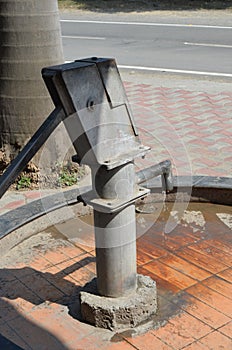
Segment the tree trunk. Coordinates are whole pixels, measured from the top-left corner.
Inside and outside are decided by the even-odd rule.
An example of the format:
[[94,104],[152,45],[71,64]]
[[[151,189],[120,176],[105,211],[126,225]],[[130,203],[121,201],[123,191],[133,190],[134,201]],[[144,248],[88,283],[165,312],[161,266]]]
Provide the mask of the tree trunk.
[[47,66],[62,63],[63,59],[60,26],[57,0],[0,0],[0,152],[0,157],[4,155],[5,160],[8,161],[13,158],[16,154],[24,145],[38,128],[54,107],[41,77],[41,68]]

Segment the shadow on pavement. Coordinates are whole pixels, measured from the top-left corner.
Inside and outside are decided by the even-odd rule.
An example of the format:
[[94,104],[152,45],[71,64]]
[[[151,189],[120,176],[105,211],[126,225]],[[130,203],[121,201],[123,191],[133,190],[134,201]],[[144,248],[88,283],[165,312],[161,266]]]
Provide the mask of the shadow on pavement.
[[[67,313],[77,320],[81,320],[79,294],[83,287],[70,280],[63,278],[74,271],[78,274],[79,269],[91,262],[95,258],[86,258],[54,274],[47,272],[41,272],[29,267],[11,269],[4,268],[0,270],[0,349],[9,350],[31,349],[36,350],[50,349],[61,350],[69,350],[64,343],[55,336],[56,332],[56,314],[59,320],[59,312],[66,313],[66,309],[59,306],[67,306]],[[46,329],[46,325],[51,326],[54,334]],[[94,277],[93,273],[89,277]]]

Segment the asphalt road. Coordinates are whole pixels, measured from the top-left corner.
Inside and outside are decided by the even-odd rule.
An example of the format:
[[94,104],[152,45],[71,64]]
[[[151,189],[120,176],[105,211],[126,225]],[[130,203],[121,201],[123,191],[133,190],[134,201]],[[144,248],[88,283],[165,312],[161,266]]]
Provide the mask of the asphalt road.
[[152,22],[100,21],[79,20],[78,18],[61,20],[62,33],[65,58],[67,61],[79,58],[95,56],[108,57],[115,57],[119,66],[123,66],[133,69],[138,69],[160,71],[169,71],[186,73],[215,75],[232,77],[232,26],[224,25],[218,26],[197,24],[159,23],[156,21]]

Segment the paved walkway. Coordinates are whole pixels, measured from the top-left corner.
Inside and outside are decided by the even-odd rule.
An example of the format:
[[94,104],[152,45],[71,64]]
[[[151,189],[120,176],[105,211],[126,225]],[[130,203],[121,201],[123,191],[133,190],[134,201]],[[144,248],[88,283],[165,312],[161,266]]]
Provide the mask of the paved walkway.
[[166,158],[173,160],[174,172],[178,175],[197,175],[220,176],[232,177],[232,91],[226,91],[214,94],[166,87],[156,87],[146,84],[138,84],[127,82],[125,87],[135,115],[136,123],[139,128],[145,143],[152,147],[152,152],[149,158],[151,162],[164,160]]
[[[99,330],[79,321],[80,315],[77,302],[79,289],[95,275],[95,261],[93,245],[93,231],[91,227],[85,239],[92,244],[82,245],[78,243],[60,239],[59,230],[46,231],[28,240],[12,250],[1,262],[0,277],[0,328],[1,332],[0,349],[61,350],[91,350],[104,349],[115,350],[150,349],[167,350],[171,349],[202,350],[232,349],[232,315],[231,290],[232,262],[231,229],[225,225],[219,229],[217,225],[219,221],[212,209],[203,215],[211,220],[209,225],[197,226],[199,222],[186,231],[184,222],[167,237],[163,236],[162,227],[151,228],[138,241],[138,272],[152,276],[157,281],[159,300],[158,328],[143,335],[131,338],[128,334],[116,334],[109,331]],[[143,163],[136,160],[139,168],[168,158],[172,160],[175,175],[187,175],[232,176],[232,92],[206,93],[170,87],[161,87],[127,81],[125,85],[135,115],[135,119],[143,142],[154,149]],[[0,215],[8,211],[43,196],[46,192],[30,191],[28,192],[8,192],[0,201]],[[232,217],[229,211],[220,213],[222,218]],[[141,218],[140,223],[151,221],[150,215]],[[196,206],[195,213],[200,208]]]

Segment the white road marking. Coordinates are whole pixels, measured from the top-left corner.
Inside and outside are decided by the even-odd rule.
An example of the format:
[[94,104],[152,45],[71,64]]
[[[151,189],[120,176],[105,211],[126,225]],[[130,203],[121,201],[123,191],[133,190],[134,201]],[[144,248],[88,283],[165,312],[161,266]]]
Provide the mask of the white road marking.
[[151,71],[165,72],[176,73],[184,74],[203,75],[211,76],[226,77],[232,77],[232,74],[225,73],[211,72],[198,71],[188,70],[171,69],[167,68],[158,68],[150,67],[136,66],[118,65],[119,68],[126,69],[138,70]]
[[129,25],[148,26],[158,26],[177,27],[184,27],[203,28],[222,29],[232,29],[232,26],[220,26],[191,24],[182,24],[168,23],[164,23],[144,22],[134,22],[114,21],[102,21],[86,20],[66,19],[62,19],[61,22],[76,23],[85,23],[102,24],[106,24],[125,25]]
[[[188,70],[183,70],[164,68],[146,67],[140,66],[136,66],[120,65],[116,65],[121,69],[126,69],[139,70],[150,71],[167,72],[174,73],[200,75],[205,75],[223,77],[232,77],[232,74],[223,73],[213,72],[196,71]],[[64,62],[66,63],[70,63],[74,61],[71,60],[68,60]]]
[[232,48],[232,45],[215,44],[205,43],[198,43],[184,42],[184,45],[195,46],[211,47],[227,48]]
[[97,37],[81,36],[76,36],[62,35],[62,38],[73,39],[77,39],[92,40],[106,40],[106,38],[102,37]]

